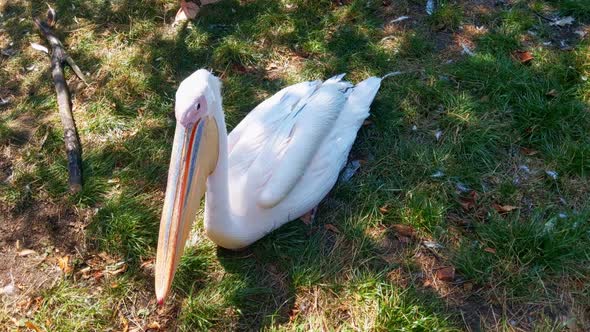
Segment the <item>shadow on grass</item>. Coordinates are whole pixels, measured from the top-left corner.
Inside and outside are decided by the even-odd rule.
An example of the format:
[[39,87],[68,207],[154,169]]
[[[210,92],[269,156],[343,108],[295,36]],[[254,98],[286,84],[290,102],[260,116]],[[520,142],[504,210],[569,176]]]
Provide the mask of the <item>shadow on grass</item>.
[[[404,244],[389,232],[379,237],[369,236],[370,231],[396,223],[407,223],[432,236],[452,225],[445,220],[446,205],[453,204],[454,183],[429,185],[427,178],[443,165],[446,173],[479,187],[482,175],[495,168],[512,143],[507,129],[489,120],[490,116],[500,117],[535,147],[545,148],[556,134],[579,138],[587,117],[580,119],[580,102],[568,92],[553,100],[547,100],[546,92],[555,87],[573,89],[580,84],[567,75],[556,80],[537,80],[551,74],[550,67],[525,68],[489,50],[494,49],[509,51],[520,45],[513,38],[496,46],[497,40],[482,38],[482,53],[455,66],[451,79],[439,80],[437,71],[419,73],[384,85],[371,111],[376,124],[362,130],[353,154],[369,160],[359,185],[340,184],[330,198],[340,202],[336,207],[323,203],[318,224],[306,226],[296,221],[279,229],[241,253],[195,249],[186,254],[175,285],[189,304],[178,314],[185,319],[186,329],[209,328],[235,315],[237,329],[258,330],[287,323],[299,315],[313,315],[304,293],[315,287],[325,287],[346,308],[350,308],[346,289],[354,289],[378,305],[376,322],[386,330],[408,325],[425,329],[457,327],[464,312],[468,328],[479,330],[480,316],[494,306],[480,304],[479,298],[456,301],[424,285],[425,266],[404,259],[428,256],[430,261],[437,259],[416,244]],[[131,55],[118,71],[101,77],[95,96],[84,96],[91,106],[82,116],[97,127],[84,130],[100,133],[105,142],[88,141],[84,156],[85,191],[72,198],[64,198],[66,173],[59,130],[49,130],[43,150],[45,155],[40,162],[37,154],[27,157],[37,167],[17,180],[17,186],[32,184],[32,192],[43,189],[49,197],[21,196],[30,208],[36,200],[47,199],[65,205],[97,209],[88,234],[102,248],[126,257],[135,271],[145,259],[153,257],[174,124],[172,115],[174,86],[197,68],[208,67],[223,78],[227,121],[231,128],[263,99],[291,81],[281,78],[270,79],[264,64],[270,61],[275,49],[304,58],[300,78],[324,78],[340,72],[352,72],[354,80],[393,71],[408,63],[408,58],[430,59],[434,48],[423,39],[425,31],[418,31],[407,40],[400,55],[380,45],[382,21],[376,15],[377,5],[355,0],[349,7],[337,8],[332,1],[296,1],[296,9],[286,9],[275,1],[240,2],[228,0],[202,10],[200,17],[176,34],[158,36],[151,31],[155,26],[168,24],[162,17],[171,14],[160,1],[120,1],[115,4],[105,1],[57,1],[56,5],[63,27],[76,27],[76,17],[89,23],[94,33],[107,39],[123,39],[122,45],[141,45],[141,51]],[[75,58],[82,67],[105,66],[106,61],[84,48],[75,51]],[[213,305],[198,295],[213,284],[226,291]],[[35,110],[41,103],[45,112],[54,110],[41,101],[49,99],[53,90],[45,88],[42,95],[26,99]],[[462,132],[436,143],[431,137],[441,119],[445,132]],[[228,276],[217,282],[207,275],[216,259]],[[567,169],[587,171],[587,155],[582,152]],[[330,317],[345,320],[355,313],[327,305]],[[30,8],[11,6],[8,10],[18,15],[28,11],[43,13],[44,5],[36,3]],[[375,208],[391,203],[394,217],[376,217]],[[9,31],[14,40],[32,24],[25,22]],[[420,120],[420,133],[410,135],[405,127]],[[411,283],[392,281],[391,274],[400,271]],[[377,200],[368,204],[344,204],[349,201],[363,201],[368,197]],[[558,121],[563,117],[576,125],[566,128]],[[520,82],[536,81],[536,85],[521,87]],[[492,89],[491,102],[481,100]],[[134,133],[118,137],[117,130]],[[441,104],[448,111],[445,115],[438,111]],[[400,254],[414,249],[419,255]],[[151,280],[146,276],[146,288],[152,288]],[[495,104],[506,105],[505,109],[495,110]],[[328,222],[340,232],[325,228]],[[103,123],[95,119],[106,114]],[[517,88],[525,92],[509,94]],[[535,108],[527,106],[533,99]]]

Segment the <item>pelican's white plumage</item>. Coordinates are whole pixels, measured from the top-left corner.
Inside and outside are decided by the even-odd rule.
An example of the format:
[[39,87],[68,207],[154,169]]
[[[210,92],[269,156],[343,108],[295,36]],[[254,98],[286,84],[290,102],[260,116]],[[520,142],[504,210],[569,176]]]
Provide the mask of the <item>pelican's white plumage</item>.
[[[380,85],[380,79],[372,77],[355,86],[342,80],[342,74],[324,82],[316,81],[299,83],[283,89],[254,109],[228,136],[228,174],[229,198],[219,197],[224,192],[218,188],[224,181],[217,181],[221,174],[212,173],[207,188],[205,214],[205,229],[210,239],[221,246],[232,249],[243,248],[289,221],[298,218],[316,206],[327,194],[337,181],[339,173],[345,165],[349,153],[358,131],[369,114],[369,107]],[[223,216],[232,222],[227,224],[219,220],[223,213],[219,209],[229,211],[229,216]],[[215,204],[224,200],[225,204]]]
[[[218,154],[210,170],[202,166],[206,179],[205,210],[204,221],[206,234],[215,243],[228,249],[238,249],[249,245],[284,224],[301,216],[319,204],[335,184],[345,163],[358,131],[369,114],[369,108],[380,86],[381,78],[371,77],[355,85],[343,80],[344,75],[339,75],[325,81],[309,81],[286,87],[256,107],[227,135],[221,103],[221,84],[217,78],[205,70],[199,70],[182,82],[176,94],[176,115],[178,120],[174,151],[181,149],[177,144],[192,126],[205,126],[199,119],[212,119],[218,130],[212,130],[209,135],[219,135],[212,140]],[[179,258],[165,259],[166,253],[160,254],[167,246],[174,245],[173,252],[180,246],[180,256],[187,236],[187,226],[183,224],[184,233],[173,240],[168,241],[172,212],[165,213],[175,207],[181,211],[184,206],[169,202],[176,193],[177,175],[172,175],[172,171],[180,161],[180,151],[172,155],[166,201],[161,224],[156,271],[156,289],[160,300],[167,294],[171,280],[158,282],[158,267],[173,275]],[[194,167],[186,158],[186,169]],[[164,268],[164,260],[173,265]],[[203,104],[207,110],[200,109]]]

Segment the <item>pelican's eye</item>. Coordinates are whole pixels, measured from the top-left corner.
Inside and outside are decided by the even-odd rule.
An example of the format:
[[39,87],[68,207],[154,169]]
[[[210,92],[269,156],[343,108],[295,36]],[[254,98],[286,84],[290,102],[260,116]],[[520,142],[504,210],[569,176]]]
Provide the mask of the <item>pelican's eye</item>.
[[200,102],[199,104],[198,102],[197,105],[196,109],[199,110],[200,110],[201,106]]

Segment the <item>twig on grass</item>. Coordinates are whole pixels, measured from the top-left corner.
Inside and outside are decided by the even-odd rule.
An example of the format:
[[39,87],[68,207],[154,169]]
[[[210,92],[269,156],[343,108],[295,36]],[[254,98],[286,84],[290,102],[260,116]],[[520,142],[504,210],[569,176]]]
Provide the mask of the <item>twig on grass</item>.
[[86,81],[83,74],[72,58],[67,54],[62,44],[52,31],[52,27],[55,25],[56,13],[54,9],[50,7],[47,13],[47,17],[46,21],[42,21],[38,18],[34,19],[35,25],[48,42],[51,48],[51,72],[57,95],[58,107],[61,120],[64,130],[64,139],[68,163],[69,180],[68,180],[70,192],[75,193],[79,192],[82,188],[82,174],[81,167],[82,161],[81,152],[81,146],[72,113],[72,106],[69,89],[64,74],[64,67],[67,63],[73,70],[78,77],[87,85]]

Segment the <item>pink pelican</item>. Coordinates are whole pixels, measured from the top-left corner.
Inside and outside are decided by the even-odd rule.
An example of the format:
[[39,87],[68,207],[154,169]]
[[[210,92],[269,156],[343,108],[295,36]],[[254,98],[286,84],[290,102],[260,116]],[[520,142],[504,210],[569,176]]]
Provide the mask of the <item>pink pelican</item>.
[[318,205],[336,183],[340,172],[345,165],[358,131],[369,114],[369,108],[380,86],[382,78],[371,77],[355,85],[343,80],[344,74],[333,77],[323,82],[318,80],[299,83],[285,88],[260,104],[243,119],[228,136],[223,112],[220,80],[208,71],[200,69],[181,82],[176,94],[175,115],[177,120],[159,234],[155,272],[155,286],[158,303],[162,304],[169,292],[173,278],[202,198],[205,194],[204,230],[207,236],[219,246],[230,249],[244,248],[286,223],[298,218]]

